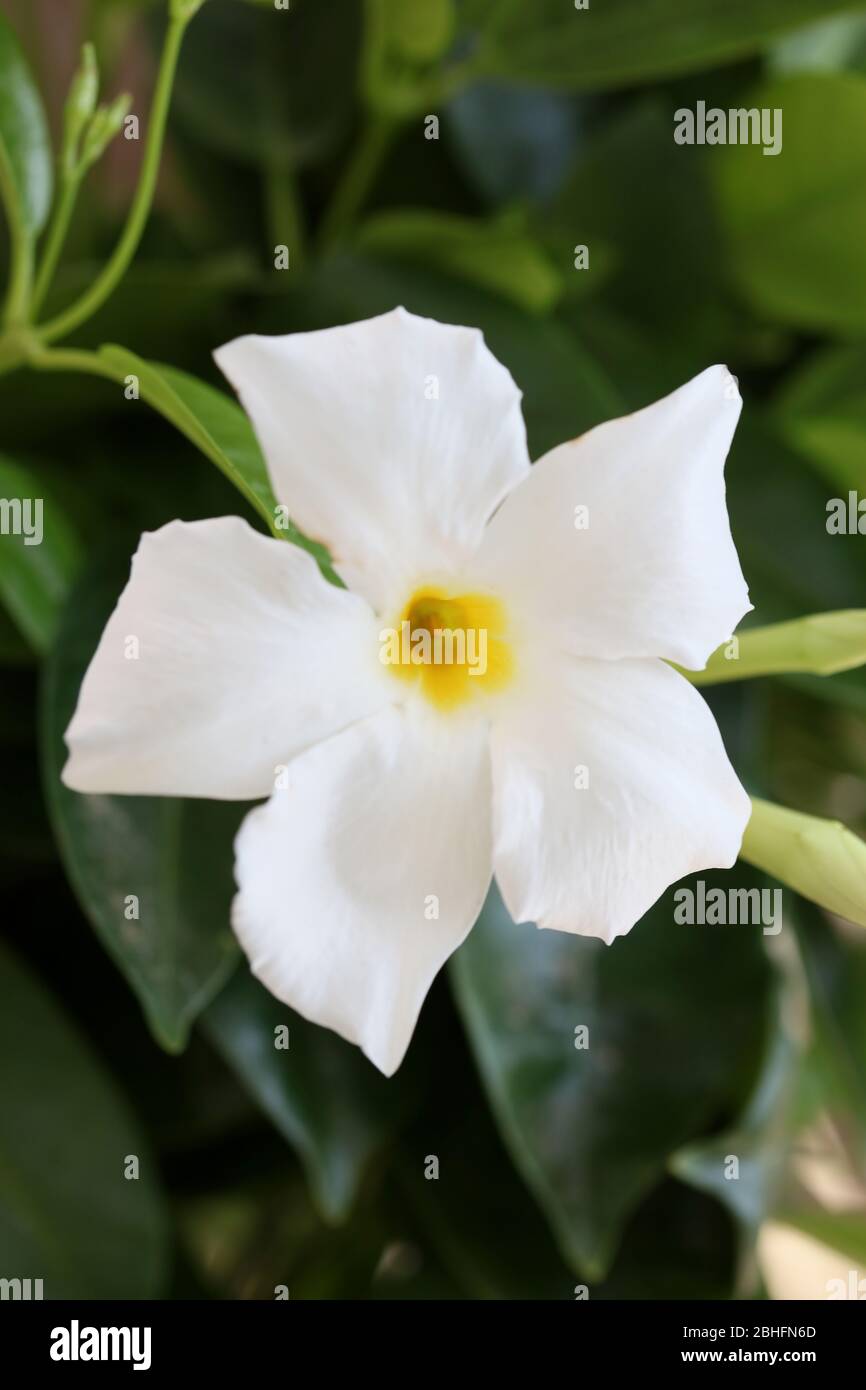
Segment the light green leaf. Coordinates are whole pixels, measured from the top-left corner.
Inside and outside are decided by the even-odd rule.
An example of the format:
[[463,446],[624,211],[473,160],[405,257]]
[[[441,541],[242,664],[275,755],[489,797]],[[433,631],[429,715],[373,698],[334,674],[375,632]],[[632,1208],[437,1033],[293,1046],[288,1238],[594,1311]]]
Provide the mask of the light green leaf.
[[779,40],[770,51],[768,65],[771,71],[781,73],[819,71],[862,70],[866,65],[866,16],[854,14],[836,16],[795,31]]
[[703,671],[682,671],[692,683],[698,686],[768,675],[802,672],[825,676],[854,669],[866,663],[866,609],[816,614],[803,618],[745,630],[713,652]]
[[789,376],[773,406],[773,419],[780,433],[830,485],[836,493],[846,498],[849,490],[858,490],[861,497],[866,499],[866,348],[856,345],[849,347],[832,347],[820,351],[799,371]]
[[[203,1015],[203,1030],[302,1159],[315,1200],[326,1220],[341,1221],[349,1214],[371,1155],[388,1139],[407,1105],[407,1092],[399,1078],[384,1079],[358,1050],[329,1030],[314,1025],[285,1007],[254,979],[246,965],[242,964],[228,985]],[[276,1047],[278,1029],[287,1029],[287,1048]]]
[[360,249],[435,267],[498,293],[530,312],[541,313],[550,309],[563,292],[563,280],[544,251],[514,218],[485,221],[448,213],[409,210],[382,213],[367,222],[356,237]]
[[[717,179],[720,210],[729,240],[730,271],[740,289],[757,312],[803,328],[836,331],[862,330],[866,325],[866,83],[852,75],[815,74],[778,78],[741,96],[736,106],[782,111],[783,146],[780,155],[766,158],[761,145],[731,145],[713,150],[710,166]],[[845,139],[827,139],[826,131],[845,131]]]
[[866,1266],[866,1217],[861,1209],[842,1211],[826,1211],[819,1207],[804,1207],[800,1209],[788,1208],[779,1213],[776,1220],[847,1256],[861,1266]]
[[125,578],[113,562],[86,573],[67,606],[46,670],[42,717],[42,757],[46,798],[62,858],[71,883],[102,944],[123,973],[140,1002],[156,1039],[170,1052],[184,1047],[192,1022],[225,981],[237,959],[238,949],[228,923],[233,892],[233,839],[246,807],[219,801],[77,794],[59,781],[65,758],[63,735],[75,707],[82,678]]
[[592,0],[581,10],[568,0],[534,0],[533,4],[509,3],[505,0],[464,0],[462,11],[466,25],[477,34],[479,50],[474,66],[479,73],[579,88],[600,88],[626,85],[704,68],[755,53],[771,38],[804,22],[858,7],[856,0],[728,0],[721,4],[713,0],[639,0]]
[[[153,1154],[113,1081],[40,982],[0,943],[0,1054],[3,1058],[2,1103],[0,1107],[0,1265],[4,1278],[42,1278],[44,1299],[147,1299],[161,1296],[167,1256],[167,1218]],[[132,1154],[140,1160],[137,1180],[124,1177],[125,1161]]]
[[0,184],[10,219],[31,238],[36,236],[46,221],[51,201],[53,178],[51,151],[47,125],[41,100],[13,30],[6,19],[0,14]]
[[824,908],[862,926],[866,926],[866,844],[840,822],[804,814],[755,798],[751,818],[744,835],[741,857]]
[[[0,599],[31,646],[41,655],[48,650],[56,629],[61,609],[80,566],[82,551],[77,535],[58,500],[52,496],[34,469],[0,455],[0,509],[3,513],[3,532],[0,536]],[[20,508],[20,519],[31,533],[29,537],[14,531]]]
[[[757,931],[677,925],[670,892],[626,936],[609,947],[598,941],[513,923],[494,889],[476,926],[451,963],[457,998],[500,1131],[516,1165],[546,1215],[566,1260],[590,1279],[600,1279],[609,1266],[626,1220],[664,1173],[670,1154],[698,1135],[717,1114],[738,1109],[752,1085],[752,1064],[764,1034],[769,973]],[[588,1046],[578,1047],[577,1028],[586,1026]],[[706,874],[713,886],[726,880]]]
[[853,1152],[855,1164],[866,1164],[866,939],[842,931],[811,904],[798,900],[790,913],[797,931],[797,941],[809,992],[811,1023],[813,1036],[809,1063],[817,1079],[818,1093],[839,1133],[844,1134]]

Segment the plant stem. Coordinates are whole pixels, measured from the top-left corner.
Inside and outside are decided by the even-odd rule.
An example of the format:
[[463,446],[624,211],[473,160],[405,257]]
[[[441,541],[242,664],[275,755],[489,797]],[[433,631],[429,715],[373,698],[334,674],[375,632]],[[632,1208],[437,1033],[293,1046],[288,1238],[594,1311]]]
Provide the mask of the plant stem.
[[4,324],[12,326],[24,324],[28,317],[33,268],[33,255],[32,238],[23,221],[14,177],[10,168],[5,150],[0,147],[0,194],[6,209],[9,231],[10,255],[9,279],[3,315]]
[[292,264],[299,268],[303,263],[305,251],[303,219],[294,175],[291,169],[271,164],[264,171],[264,195],[268,232],[275,245],[286,245],[289,249]]
[[125,373],[104,360],[98,353],[80,349],[55,349],[36,346],[29,351],[26,358],[26,364],[39,370],[56,371],[77,371],[100,376],[122,385],[125,381]]
[[367,125],[334,193],[332,200],[324,215],[320,230],[321,245],[330,248],[352,226],[373,184],[396,131],[397,123],[394,118],[379,112],[370,113]]
[[140,176],[124,229],[111,257],[98,277],[78,300],[58,316],[39,328],[40,336],[45,343],[68,334],[93,315],[114,290],[125,272],[137,249],[149,214],[156,185],[175,72],[184,33],[190,16],[180,14],[170,20],[162,53],[150,116],[149,130]]
[[60,194],[56,202],[38,270],[31,303],[31,314],[36,315],[51,284],[68,231],[81,181],[80,176],[68,176],[61,181]]

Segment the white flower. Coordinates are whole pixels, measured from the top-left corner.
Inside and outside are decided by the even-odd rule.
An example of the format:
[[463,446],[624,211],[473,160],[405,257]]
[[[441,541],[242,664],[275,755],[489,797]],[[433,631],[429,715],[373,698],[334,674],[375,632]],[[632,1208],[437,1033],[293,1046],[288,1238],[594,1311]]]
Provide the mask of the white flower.
[[[629,930],[667,886],[689,872],[733,865],[751,809],[702,696],[667,661],[699,669],[750,608],[726,513],[723,466],[742,403],[730,375],[715,366],[651,407],[560,445],[530,469],[518,388],[475,330],[439,324],[398,310],[369,321],[313,333],[236,339],[215,354],[254,422],[277,497],[303,532],[326,543],[348,590],[327,583],[304,550],[257,533],[237,517],[168,525],[142,538],[130,578],[90,665],[69,731],[65,783],[78,791],[269,799],[247,815],[237,838],[233,926],[258,978],[301,1014],[355,1041],[386,1075],[399,1066],[432,979],[475,922],[494,872],[513,918],[610,941]],[[409,636],[464,628],[487,641],[486,664],[382,664],[382,634],[407,622]],[[139,660],[124,659],[127,636],[139,638]]]

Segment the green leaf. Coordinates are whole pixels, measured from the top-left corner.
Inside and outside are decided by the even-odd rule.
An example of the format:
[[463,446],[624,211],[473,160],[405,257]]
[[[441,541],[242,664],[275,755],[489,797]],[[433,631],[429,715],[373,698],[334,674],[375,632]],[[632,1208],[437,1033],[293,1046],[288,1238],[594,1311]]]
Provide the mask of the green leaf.
[[[659,338],[670,340],[675,352],[681,353],[684,342],[699,360],[695,372],[713,358],[700,358],[702,323],[720,295],[721,247],[717,216],[712,203],[704,150],[675,145],[670,105],[654,94],[629,105],[582,145],[578,163],[552,203],[537,215],[536,228],[555,264],[566,272],[568,286],[599,276],[599,254],[611,263],[608,269],[602,260],[606,303],[651,330],[652,353],[657,353]],[[587,245],[590,259],[587,271],[574,269],[575,246]],[[713,320],[706,352],[717,352],[718,330]]]
[[477,219],[448,213],[409,210],[382,213],[368,221],[355,238],[361,250],[430,265],[498,293],[530,312],[543,313],[552,307],[562,292],[563,280],[543,250],[514,218],[483,222]]
[[798,900],[792,915],[810,996],[813,1044],[810,1060],[816,1074],[822,1103],[829,1111],[839,1133],[853,1140],[855,1164],[859,1169],[866,1160],[866,945],[840,931],[809,903]]
[[741,854],[744,859],[824,908],[862,926],[866,926],[866,844],[838,821],[807,815],[755,798],[751,818],[744,836]]
[[[866,554],[858,541],[827,533],[826,485],[804,463],[804,459],[747,409],[736,432],[725,475],[732,532],[756,612],[748,617],[763,623],[799,617],[810,611],[847,609],[853,598],[862,594],[866,575]],[[835,682],[823,682],[826,694],[847,677],[839,676]],[[818,684],[814,677],[796,677]]]
[[[710,167],[716,175],[720,210],[728,235],[731,275],[756,312],[802,328],[848,332],[866,327],[866,83],[852,75],[809,74],[776,79],[742,96],[737,106],[783,111],[783,147],[779,156],[766,158],[761,145],[731,145],[716,150]],[[846,138],[827,140],[827,131],[846,131]]]
[[800,370],[787,378],[772,408],[772,418],[780,433],[826,481],[845,498],[849,490],[858,490],[866,498],[866,348],[856,346],[824,349],[818,353]]
[[[349,1214],[370,1158],[390,1136],[407,1104],[407,1093],[400,1080],[381,1077],[359,1051],[334,1033],[309,1022],[279,1003],[242,965],[202,1018],[205,1033],[301,1158],[315,1201],[326,1220],[341,1221]],[[279,1029],[288,1029],[288,1048],[275,1046]]]
[[866,665],[866,609],[824,613],[767,626],[747,629],[724,644],[713,653],[703,671],[682,671],[694,685],[703,685],[767,675],[801,672],[827,676]]
[[[601,942],[512,923],[494,889],[473,932],[452,962],[457,997],[500,1130],[519,1170],[547,1216],[567,1261],[591,1278],[600,1278],[610,1264],[626,1220],[664,1173],[669,1155],[700,1132],[719,1112],[739,1107],[764,1030],[768,970],[756,930],[676,925],[669,892],[625,938],[608,947]],[[577,1048],[576,1028],[588,1027],[588,1048]],[[719,875],[706,874],[706,882],[727,883]]]
[[678,1178],[717,1198],[735,1216],[740,1232],[739,1286],[742,1297],[749,1296],[754,1278],[754,1245],[762,1222],[771,1213],[782,1186],[795,1122],[798,1071],[802,1042],[788,1021],[796,1017],[794,976],[782,977],[777,985],[756,1083],[740,1117],[722,1133],[683,1147],[671,1156],[670,1169]]
[[866,66],[866,15],[841,15],[810,25],[779,40],[773,47],[769,55],[770,71],[781,73],[817,71],[863,70]]
[[[40,654],[47,652],[55,633],[60,613],[81,563],[81,547],[76,533],[57,498],[52,496],[35,470],[0,455],[0,506],[8,523],[0,537],[0,599],[32,647]],[[31,534],[15,533],[20,508],[20,521]]]
[[273,493],[266,465],[248,417],[237,403],[219,390],[180,370],[160,363],[146,362],[127,349],[105,344],[98,353],[119,377],[135,376],[138,380],[141,397],[164,416],[219,468],[267,523],[273,535],[301,546],[315,557],[326,576],[336,582],[325,547],[307,538],[290,523],[278,522],[278,503]]
[[488,203],[499,204],[532,199],[548,201],[556,192],[572,164],[581,132],[581,122],[574,98],[568,94],[512,84],[486,81],[475,83],[458,92],[449,104],[442,133],[449,139],[462,170]]
[[[42,1278],[44,1299],[146,1299],[160,1296],[166,1266],[167,1222],[153,1155],[117,1088],[78,1033],[31,972],[0,943],[0,1051],[3,1057],[3,1102],[0,1106],[0,1265],[5,1278]],[[139,1159],[139,1177],[134,1180],[124,1177],[124,1165],[132,1154]]]
[[861,1266],[866,1265],[866,1217],[860,1209],[828,1212],[818,1207],[804,1207],[800,1209],[785,1209],[775,1218],[780,1222],[849,1257]]
[[51,147],[42,102],[14,32],[5,17],[0,14],[0,183],[10,220],[32,240],[44,226],[50,207],[53,181]]
[[704,68],[755,53],[772,37],[807,21],[856,7],[856,0],[726,0],[690,0],[685,7],[681,0],[591,0],[584,9],[577,9],[571,0],[534,0],[533,5],[506,3],[501,0],[464,0],[463,9],[466,25],[478,35],[479,50],[472,70],[480,73],[577,88],[600,88],[626,85]]
[[259,10],[228,0],[207,0],[186,36],[175,88],[177,117],[202,145],[243,164],[287,169],[323,157],[340,138],[351,119],[362,24],[361,8],[355,0],[332,0],[325,6],[318,0],[293,0],[289,9],[276,10],[273,3]]
[[266,466],[251,426],[240,406],[225,394],[188,374],[163,364],[144,361],[126,348],[106,344],[100,350],[99,356],[120,375],[137,377],[142,397],[174,425],[221,470],[274,531],[277,502],[272,492]]
[[46,668],[42,716],[42,756],[46,798],[64,866],[84,912],[141,1003],[155,1038],[170,1052],[184,1047],[193,1020],[227,979],[239,951],[228,924],[233,891],[233,839],[246,807],[217,801],[75,794],[59,780],[65,757],[63,736],[74,709],[81,681],[121,587],[114,563],[90,570],[74,590]]

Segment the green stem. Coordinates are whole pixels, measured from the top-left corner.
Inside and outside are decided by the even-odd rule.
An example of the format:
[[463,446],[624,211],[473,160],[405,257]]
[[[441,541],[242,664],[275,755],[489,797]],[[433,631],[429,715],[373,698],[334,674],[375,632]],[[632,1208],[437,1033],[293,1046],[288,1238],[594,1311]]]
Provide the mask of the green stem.
[[4,149],[0,146],[0,195],[7,211],[10,248],[10,263],[8,285],[3,315],[5,325],[16,326],[27,322],[33,271],[33,248],[31,235],[22,218],[15,180]]
[[394,117],[378,112],[369,116],[367,125],[335,191],[331,202],[325,213],[320,230],[321,245],[329,247],[339,240],[353,224],[371,189],[397,128],[397,123]]
[[47,342],[67,335],[93,315],[114,290],[124,274],[138,247],[150,210],[156,185],[175,72],[183,37],[190,15],[177,15],[170,20],[162,53],[151,112],[148,136],[138,184],[125,226],[114,252],[100,274],[83,295],[61,314],[39,328],[40,337]]
[[302,213],[293,172],[289,169],[272,165],[264,171],[264,201],[269,235],[275,245],[286,245],[289,249],[292,264],[298,268],[303,264],[305,253],[305,239]]
[[60,194],[56,202],[38,270],[31,305],[31,314],[36,315],[51,284],[69,228],[81,181],[80,175],[67,175],[60,183]]
[[31,348],[26,359],[27,364],[39,370],[82,372],[103,377],[122,385],[126,381],[125,373],[102,358],[99,353],[76,349],[53,349],[39,347]]

